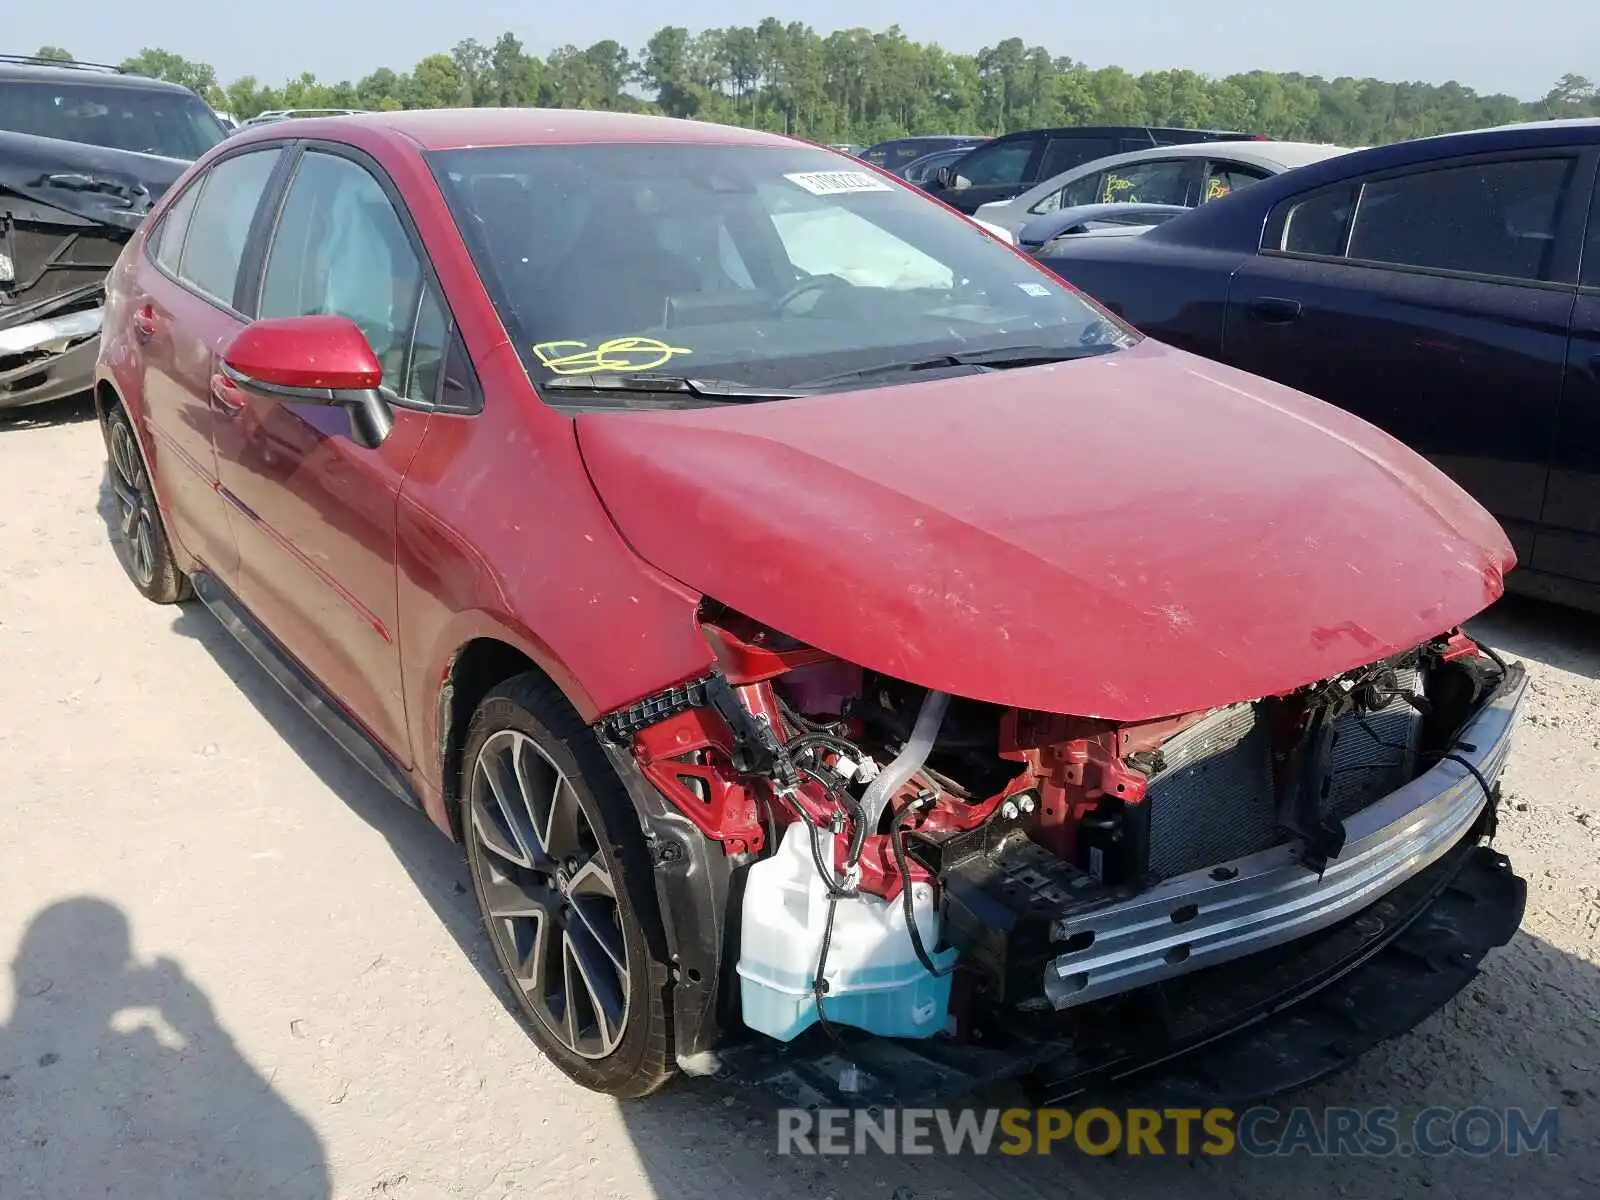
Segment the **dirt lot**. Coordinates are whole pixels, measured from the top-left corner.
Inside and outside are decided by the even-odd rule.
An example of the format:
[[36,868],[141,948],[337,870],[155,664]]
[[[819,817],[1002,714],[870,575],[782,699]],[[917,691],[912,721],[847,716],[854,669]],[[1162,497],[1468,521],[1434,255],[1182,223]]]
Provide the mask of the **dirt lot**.
[[777,1157],[774,1129],[739,1098],[693,1083],[629,1107],[577,1090],[545,1063],[501,1004],[456,851],[420,817],[387,798],[248,659],[201,608],[159,609],[139,599],[115,561],[100,510],[103,449],[87,407],[70,405],[0,423],[0,956],[11,968],[0,988],[0,1197],[189,1197],[834,1196],[842,1198],[1215,1196],[1388,1197],[1504,1194],[1511,1184],[1548,1197],[1600,1193],[1600,621],[1531,606],[1507,606],[1483,619],[1477,631],[1532,666],[1534,690],[1511,766],[1500,844],[1531,884],[1524,931],[1446,1011],[1350,1073],[1301,1097],[1308,1104],[1562,1107],[1560,1158],[1333,1160],[807,1160]]

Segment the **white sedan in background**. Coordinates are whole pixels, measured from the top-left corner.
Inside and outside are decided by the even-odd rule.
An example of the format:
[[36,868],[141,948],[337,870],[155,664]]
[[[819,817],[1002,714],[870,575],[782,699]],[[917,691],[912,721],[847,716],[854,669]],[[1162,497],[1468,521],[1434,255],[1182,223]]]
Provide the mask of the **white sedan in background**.
[[980,206],[974,216],[981,222],[1005,229],[1016,240],[1030,222],[1063,209],[1117,203],[1134,203],[1192,208],[1260,180],[1349,151],[1347,147],[1313,143],[1257,141],[1240,141],[1161,146],[1110,156],[1077,166],[1042,182],[1017,197]]

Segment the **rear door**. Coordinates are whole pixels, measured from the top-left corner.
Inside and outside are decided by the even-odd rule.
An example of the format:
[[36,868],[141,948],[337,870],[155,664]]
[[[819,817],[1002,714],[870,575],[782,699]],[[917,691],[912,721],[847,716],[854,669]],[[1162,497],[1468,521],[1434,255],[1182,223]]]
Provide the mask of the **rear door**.
[[173,532],[182,546],[230,586],[237,568],[237,550],[218,490],[213,440],[218,408],[211,389],[214,353],[245,324],[235,298],[246,244],[263,199],[284,152],[276,145],[221,158],[195,179],[164,212],[147,245],[147,255],[138,267],[133,298],[133,331],[140,343],[141,385],[150,445]]
[[253,614],[404,768],[411,764],[400,681],[394,548],[397,499],[401,484],[430,419],[450,323],[408,217],[382,170],[353,150],[315,143],[297,158],[271,228],[265,231],[248,307],[259,319],[330,313],[349,317],[362,328],[384,368],[383,384],[394,407],[394,430],[376,450],[352,442],[344,409],[263,397],[225,386],[228,417],[217,424],[218,469],[240,552],[238,594]]
[[1554,585],[1557,598],[1582,599],[1590,608],[1600,605],[1600,188],[1598,184],[1589,217],[1578,295],[1571,328],[1570,349],[1551,476],[1542,521],[1530,566],[1568,582],[1573,586]]
[[1114,137],[1057,135],[1050,138],[1034,175],[1027,181],[1030,185],[1099,159],[1121,153],[1126,150],[1147,148],[1147,143],[1128,147]]
[[1594,163],[1578,149],[1443,161],[1381,173],[1292,198],[1277,206],[1267,223],[1263,250],[1238,270],[1230,286],[1223,357],[1237,366],[1319,396],[1380,426],[1448,472],[1500,520],[1526,564],[1543,503],[1567,353],[1567,333],[1575,296],[1577,248]]

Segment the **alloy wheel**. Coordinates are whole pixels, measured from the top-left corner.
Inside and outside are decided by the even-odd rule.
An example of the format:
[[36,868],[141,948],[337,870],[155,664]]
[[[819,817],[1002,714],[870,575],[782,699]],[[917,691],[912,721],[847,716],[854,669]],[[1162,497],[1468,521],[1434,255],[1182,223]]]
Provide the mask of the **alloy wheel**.
[[628,959],[616,884],[590,820],[568,778],[532,738],[516,730],[500,730],[486,740],[473,767],[469,791],[470,834],[481,852],[472,861],[489,931],[511,978],[523,991],[535,1016],[562,1045],[586,1059],[604,1058],[616,1048],[627,1026],[629,986]]
[[109,443],[112,471],[111,485],[120,509],[119,528],[135,580],[143,589],[151,586],[156,574],[156,555],[154,533],[154,516],[150,506],[144,468],[130,428],[124,420],[111,422]]

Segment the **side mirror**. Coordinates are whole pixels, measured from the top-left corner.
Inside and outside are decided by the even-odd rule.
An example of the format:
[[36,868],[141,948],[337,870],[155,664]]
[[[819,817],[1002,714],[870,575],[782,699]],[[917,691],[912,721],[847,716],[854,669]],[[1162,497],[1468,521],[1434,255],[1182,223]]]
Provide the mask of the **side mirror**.
[[257,320],[241,331],[223,351],[222,373],[243,390],[264,397],[292,402],[346,407],[349,415],[352,440],[367,449],[379,447],[393,429],[393,414],[381,391],[382,368],[369,342],[354,321],[340,316],[320,315]]

